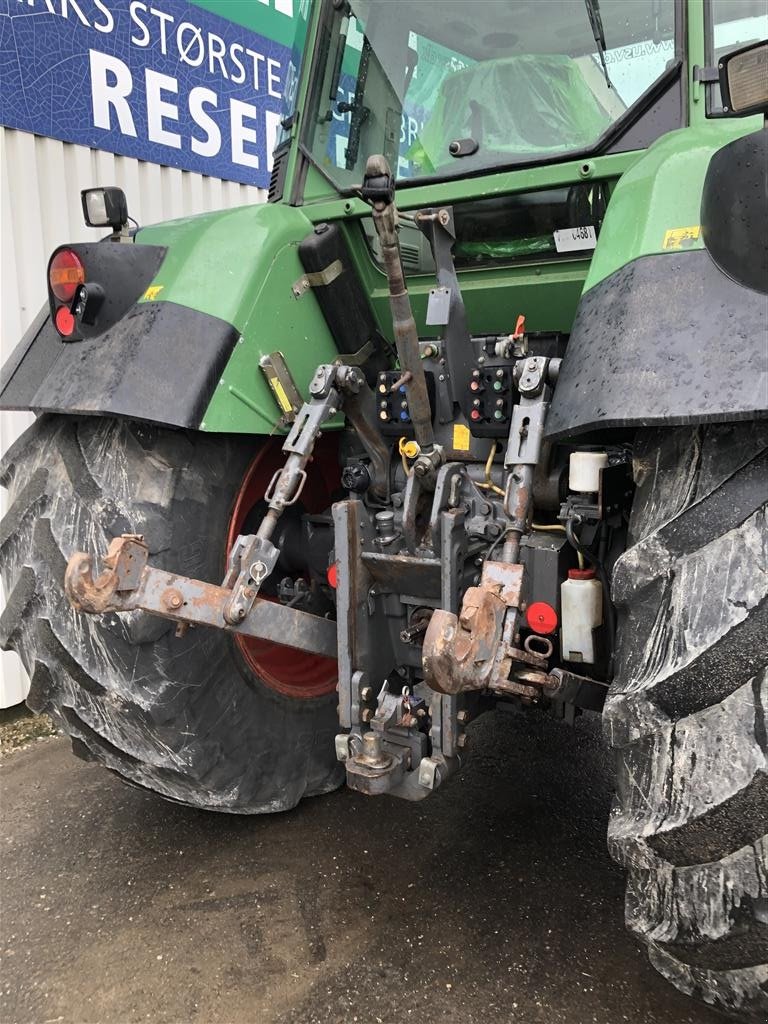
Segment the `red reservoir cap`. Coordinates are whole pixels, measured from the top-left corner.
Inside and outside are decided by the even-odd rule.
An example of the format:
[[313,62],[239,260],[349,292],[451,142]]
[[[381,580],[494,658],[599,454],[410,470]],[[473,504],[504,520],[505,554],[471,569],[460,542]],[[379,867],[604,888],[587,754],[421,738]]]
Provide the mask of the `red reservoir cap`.
[[556,630],[558,623],[558,619],[556,611],[552,606],[545,602],[539,601],[529,605],[526,611],[526,620],[528,625],[531,630],[539,634],[546,635],[551,634]]
[[338,574],[337,563],[332,563],[327,570],[327,578],[328,582],[333,589],[336,589],[338,584]]
[[590,580],[596,578],[596,573],[594,569],[590,568],[583,569],[570,569],[568,572],[568,578],[578,580]]

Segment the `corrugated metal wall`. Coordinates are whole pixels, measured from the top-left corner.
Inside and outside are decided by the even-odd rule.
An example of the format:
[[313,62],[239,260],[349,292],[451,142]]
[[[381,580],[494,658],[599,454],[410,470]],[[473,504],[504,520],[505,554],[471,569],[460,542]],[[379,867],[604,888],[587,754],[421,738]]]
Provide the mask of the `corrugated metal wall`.
[[[267,191],[149,163],[0,127],[0,169],[1,181],[0,234],[0,363],[6,360],[46,298],[45,273],[49,253],[60,243],[99,239],[105,231],[86,228],[83,222],[79,190],[98,185],[119,185],[126,193],[130,214],[142,225],[207,211],[265,201]],[[0,652],[0,708],[22,701],[28,685],[16,655]],[[0,453],[4,452],[33,418],[27,414],[0,412]],[[7,493],[0,489],[0,514],[5,514]],[[0,592],[0,611],[5,604]]]

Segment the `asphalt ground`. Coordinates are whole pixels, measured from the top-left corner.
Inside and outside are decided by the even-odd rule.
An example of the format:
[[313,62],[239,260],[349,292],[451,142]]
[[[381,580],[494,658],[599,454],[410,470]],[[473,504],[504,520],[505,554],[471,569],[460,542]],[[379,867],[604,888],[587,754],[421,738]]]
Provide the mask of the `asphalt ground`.
[[4,1024],[126,1024],[148,1020],[156,1024],[307,1024],[311,1022],[513,1024],[714,1024],[723,1018],[674,991],[655,973],[623,925],[623,875],[607,856],[604,837],[610,802],[610,773],[597,722],[587,715],[573,729],[548,719],[495,712],[470,727],[472,755],[462,772],[422,803],[365,798],[346,791],[304,802],[292,813],[251,819],[197,812],[124,785],[106,770],[75,760],[64,737],[41,739],[4,757],[0,773],[2,824],[0,1021]]

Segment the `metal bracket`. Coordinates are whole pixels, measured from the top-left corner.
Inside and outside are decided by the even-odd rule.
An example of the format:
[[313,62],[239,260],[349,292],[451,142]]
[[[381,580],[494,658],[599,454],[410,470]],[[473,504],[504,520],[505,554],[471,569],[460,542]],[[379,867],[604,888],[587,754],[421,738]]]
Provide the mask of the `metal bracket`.
[[375,347],[372,341],[368,341],[359,349],[353,353],[343,352],[335,362],[336,365],[343,365],[359,367],[363,365],[375,351]]
[[538,399],[521,398],[520,402],[514,406],[504,461],[506,467],[521,465],[535,466],[539,463],[544,434],[544,426],[549,404],[540,395]]
[[229,595],[224,608],[224,616],[228,625],[236,625],[243,622],[255,601],[262,583],[268,578],[278,561],[280,552],[269,539],[255,535],[240,535],[233,547],[227,572],[223,584]]
[[448,324],[450,315],[450,308],[451,292],[449,288],[445,287],[438,287],[430,290],[426,317],[425,323],[430,326],[434,325],[439,326],[443,326]]
[[705,67],[694,65],[693,72],[693,81],[708,84],[719,83],[719,69],[714,66],[707,66]]
[[311,287],[308,279],[306,275],[303,275],[293,283],[291,290],[295,299],[300,299],[307,290]]
[[[465,308],[455,268],[452,252],[455,241],[455,228],[452,206],[418,211],[414,218],[416,225],[426,236],[431,246],[436,266],[436,288],[431,290],[428,305],[427,324],[444,325],[444,352],[446,360],[446,373],[452,401],[460,404],[466,403],[464,385],[470,376],[472,368],[472,349]],[[470,411],[467,407],[464,411],[468,417]]]
[[296,299],[301,298],[304,293],[311,288],[328,285],[338,278],[344,271],[344,266],[340,259],[335,260],[321,271],[304,273],[292,286],[292,293]]
[[460,497],[462,480],[466,477],[466,467],[461,463],[447,463],[439,469],[436,479],[429,524],[429,536],[432,548],[436,555],[440,558],[442,541],[441,528],[441,515],[443,511],[458,506]]
[[417,782],[416,788],[407,785],[400,795],[418,798],[424,796],[416,773],[408,780],[412,769],[416,769],[427,752],[427,737],[418,729],[418,719],[412,714],[409,694],[406,687],[400,695],[389,693],[386,682],[379,695],[377,711],[371,722],[371,729],[362,734],[360,749],[346,759],[347,783],[351,788],[369,795],[378,795],[401,788],[406,781]]

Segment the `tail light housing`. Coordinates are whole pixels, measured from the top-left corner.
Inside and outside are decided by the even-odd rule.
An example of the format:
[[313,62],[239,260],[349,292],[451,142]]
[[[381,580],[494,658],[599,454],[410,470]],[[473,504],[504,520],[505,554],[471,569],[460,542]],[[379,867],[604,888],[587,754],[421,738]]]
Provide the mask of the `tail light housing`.
[[46,280],[51,322],[62,342],[81,342],[99,337],[121,320],[142,297],[157,274],[167,251],[164,247],[132,244],[107,244],[103,242],[66,243],[56,248],[50,256],[47,267]]

